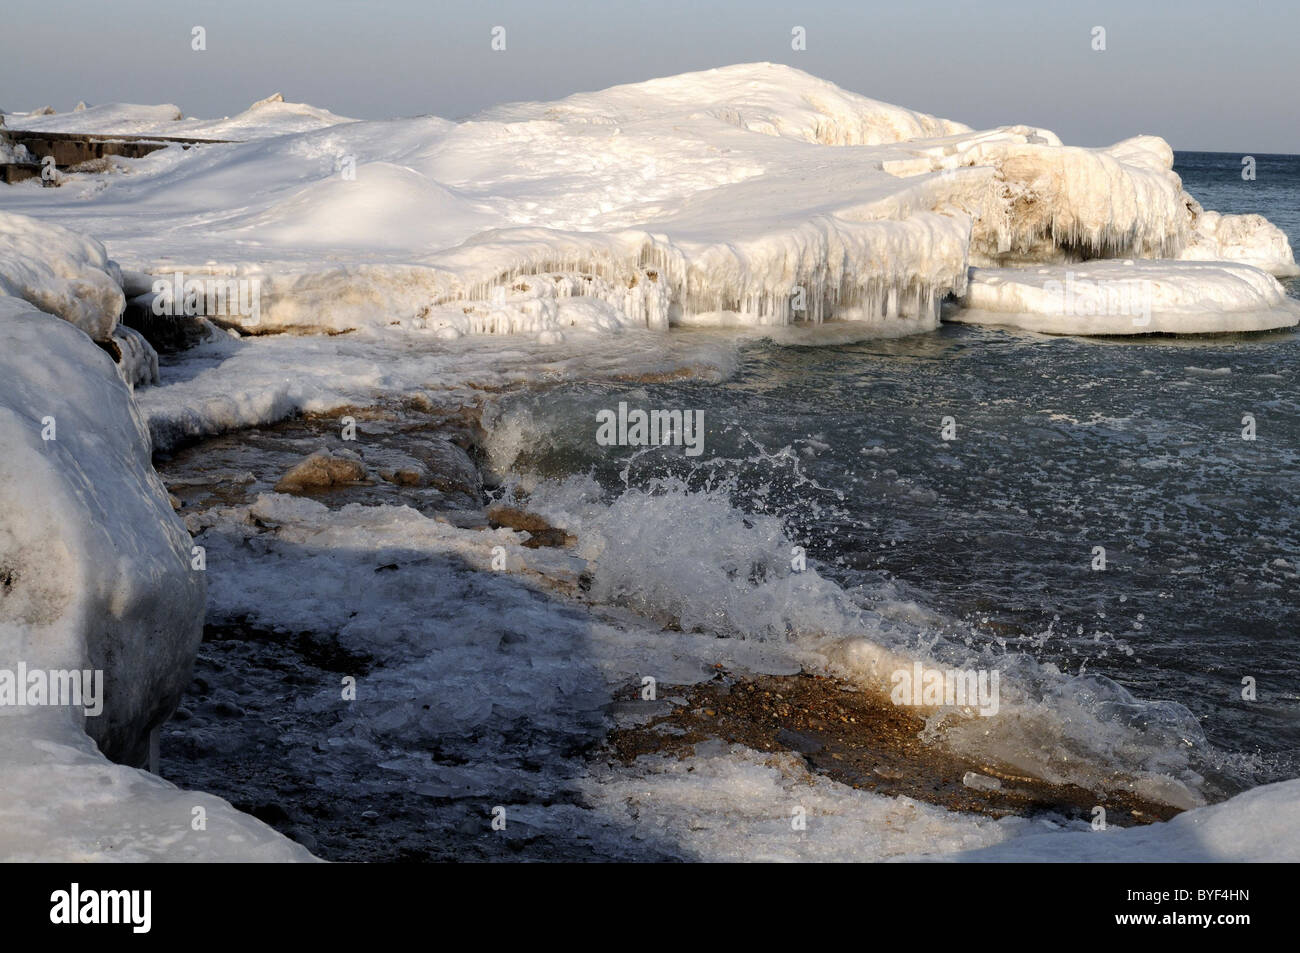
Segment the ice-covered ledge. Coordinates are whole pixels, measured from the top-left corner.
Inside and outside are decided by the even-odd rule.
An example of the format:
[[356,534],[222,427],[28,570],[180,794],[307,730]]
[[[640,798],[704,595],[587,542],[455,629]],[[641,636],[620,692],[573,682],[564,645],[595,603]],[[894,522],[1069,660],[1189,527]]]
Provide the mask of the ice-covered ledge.
[[972,268],[962,306],[946,317],[955,322],[1011,326],[1050,334],[1085,335],[1132,335],[1156,333],[1197,334],[1270,330],[1296,326],[1300,321],[1300,301],[1289,298],[1277,280],[1257,267],[1238,263],[1152,260],[1138,261],[1128,259],[1010,269]]

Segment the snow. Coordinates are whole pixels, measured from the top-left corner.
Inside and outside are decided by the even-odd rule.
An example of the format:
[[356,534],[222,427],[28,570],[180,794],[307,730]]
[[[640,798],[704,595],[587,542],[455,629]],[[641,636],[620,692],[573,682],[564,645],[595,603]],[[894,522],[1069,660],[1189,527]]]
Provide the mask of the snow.
[[648,120],[679,122],[710,116],[749,131],[830,145],[876,145],[920,138],[933,138],[971,131],[968,126],[855,94],[793,68],[779,64],[761,63],[729,66],[614,87],[594,93],[580,93],[554,103],[516,103],[493,107],[475,115],[474,120],[504,122],[548,121],[617,125]]
[[62,317],[99,341],[110,340],[125,305],[117,265],[109,260],[101,242],[61,227],[0,210],[0,296],[12,296],[29,302],[39,309]]
[[968,861],[1059,862],[1153,862],[1294,863],[1300,860],[1300,841],[1294,834],[1300,827],[1300,779],[1256,787],[1217,805],[1204,807],[1178,815],[1170,821],[1142,827],[1035,833],[953,859]]
[[109,103],[71,111],[67,113],[47,112],[44,108],[28,113],[11,113],[6,116],[6,126],[12,130],[107,135],[171,134],[162,132],[182,119],[183,114],[177,106],[169,104],[147,105]]
[[11,113],[5,118],[9,129],[25,131],[71,133],[107,136],[157,136],[241,141],[316,130],[352,120],[308,104],[288,103],[278,93],[254,104],[237,116],[214,120],[185,118],[176,105],[143,105],[116,103],[96,105],[66,113],[38,111],[29,114]]
[[222,799],[201,792],[185,791],[146,771],[108,762],[85,734],[60,733],[51,739],[6,729],[0,733],[0,760],[6,782],[0,796],[0,862],[310,862],[313,858],[306,850]]
[[802,758],[790,753],[766,754],[737,746],[705,744],[689,760],[641,758],[641,773],[592,779],[584,785],[584,793],[599,811],[615,818],[641,838],[670,844],[679,859],[712,862],[858,862],[932,859],[997,845],[1032,825],[1018,818],[1002,820],[959,814],[907,798],[893,798],[858,790],[807,771]]
[[1289,297],[1276,279],[1252,265],[1225,262],[1139,261],[1129,260],[1095,261],[1072,265],[1010,269],[972,269],[962,309],[949,317],[958,322],[996,324],[1055,334],[1127,335],[1157,333],[1191,334],[1230,331],[1254,331],[1296,326],[1300,321],[1300,303]]
[[586,781],[583,793],[599,811],[618,820],[638,838],[668,844],[679,859],[719,862],[834,862],[899,861],[998,862],[1294,862],[1300,858],[1300,842],[1293,836],[1300,818],[1300,780],[1255,788],[1220,804],[1182,813],[1169,822],[1094,830],[1085,820],[990,818],[952,812],[905,797],[890,798],[852,788],[809,772],[798,755],[762,753],[736,746],[706,743],[690,759],[642,758],[636,775],[614,773]]
[[0,163],[34,163],[35,159],[23,145],[12,143],[0,131]]

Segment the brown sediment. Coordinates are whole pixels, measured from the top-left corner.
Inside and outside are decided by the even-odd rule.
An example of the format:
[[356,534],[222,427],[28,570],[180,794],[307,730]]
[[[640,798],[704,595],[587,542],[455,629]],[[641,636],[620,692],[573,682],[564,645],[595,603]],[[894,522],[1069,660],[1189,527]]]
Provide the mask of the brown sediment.
[[662,383],[695,378],[699,376],[697,368],[684,367],[669,371],[655,371],[642,373],[613,375],[610,379],[621,382],[643,384]]
[[[891,703],[887,697],[860,689],[838,678],[803,673],[789,676],[742,676],[721,672],[711,682],[687,687],[658,686],[658,698],[686,702],[640,726],[616,728],[606,741],[610,754],[627,763],[647,754],[689,755],[697,743],[716,739],[762,751],[792,751],[802,756],[810,769],[851,787],[891,796],[906,796],[952,809],[995,817],[1055,813],[1092,822],[1094,807],[1105,807],[1107,823],[1123,827],[1173,818],[1180,810],[1124,791],[1098,791],[1011,774],[995,766],[972,761],[920,740],[924,722],[914,711]],[[969,771],[1000,782],[998,790],[975,789],[962,782]],[[632,686],[622,698],[626,701],[640,698],[639,687]]]

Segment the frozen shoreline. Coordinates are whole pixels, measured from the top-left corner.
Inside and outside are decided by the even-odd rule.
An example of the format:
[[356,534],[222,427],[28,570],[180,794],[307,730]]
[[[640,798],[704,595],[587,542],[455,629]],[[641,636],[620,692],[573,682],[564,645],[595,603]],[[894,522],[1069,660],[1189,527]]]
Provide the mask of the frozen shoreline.
[[[723,378],[736,367],[739,344],[759,334],[802,343],[933,330],[943,297],[953,294],[1001,322],[1071,333],[1133,333],[1133,314],[1061,323],[1045,297],[1071,274],[1102,284],[1139,276],[1156,285],[1141,333],[1231,331],[1295,325],[1297,311],[1268,272],[1295,273],[1287,239],[1262,218],[1205,213],[1182,189],[1164,140],[1141,136],[1102,150],[1066,147],[1048,130],[1019,126],[983,131],[868,100],[791,69],[759,63],[582,95],[557,103],[502,106],[461,124],[437,119],[352,122],[311,107],[267,101],[225,124],[176,121],[172,108],[112,107],[79,115],[102,130],[196,129],[250,141],[162,152],[46,190],[17,185],[4,195],[21,215],[1,213],[0,298],[33,317],[74,324],[115,357],[124,383],[113,400],[142,414],[156,452],[304,414],[372,411],[381,422],[387,404],[450,408],[504,390],[573,379]],[[630,491],[611,504],[581,485],[540,483],[529,503],[576,541],[573,548],[530,547],[523,532],[464,524],[389,501],[336,508],[270,491],[186,521],[214,558],[207,620],[319,632],[378,657],[369,698],[340,716],[337,687],[320,685],[299,703],[340,720],[327,741],[304,739],[297,758],[379,763],[392,782],[453,799],[512,790],[526,826],[571,822],[580,805],[529,802],[530,765],[599,737],[613,687],[652,668],[690,682],[723,665],[787,674],[802,666],[876,680],[905,659],[878,631],[889,628],[822,576],[786,570],[790,543],[775,520],[748,516],[711,494]],[[859,859],[948,854],[1038,835],[1032,825],[1003,824],[852,790],[792,764],[714,747],[696,753],[697,777],[671,762],[611,775],[568,753],[542,786],[671,847],[672,831],[727,790],[737,799],[699,843],[702,857],[729,857],[753,832],[777,833],[791,788],[810,787],[831,839],[772,844],[772,858],[843,849]],[[154,277],[231,277],[258,305],[210,312],[205,342],[155,367],[152,347],[120,320],[126,299],[152,309]],[[82,779],[116,777],[122,797],[70,827],[59,849],[75,856],[99,825],[135,824],[142,796],[127,774],[63,737]],[[1295,781],[1185,814],[1221,825],[1258,824],[1261,804],[1283,831]],[[1196,820],[1134,842],[1171,856],[1242,857],[1220,836],[1194,850]],[[1194,779],[1137,761],[1141,793],[1187,808],[1197,803]],[[1113,740],[1078,711],[1065,718],[1026,694],[1025,711],[1085,748]],[[12,748],[30,784],[7,806],[16,825],[35,808],[43,768]],[[140,841],[141,856],[196,856],[193,843],[155,829]],[[27,617],[2,619],[5,654],[23,653],[38,630]],[[419,753],[448,739],[468,769],[427,763]],[[256,853],[269,832],[237,814],[241,849]],[[653,811],[624,817],[647,785],[662,793]],[[6,509],[33,508],[52,491],[32,485]],[[526,421],[500,419],[494,442],[509,445]],[[16,834],[0,837],[0,851],[26,857],[31,852]],[[263,853],[300,857],[287,842],[270,837]],[[692,556],[689,584],[669,552]],[[31,118],[36,127],[60,128],[64,117]],[[496,571],[494,545],[506,552],[509,572]],[[418,706],[431,684],[444,703]],[[1073,262],[1092,254],[1140,261]],[[82,467],[104,461],[85,443]],[[83,337],[83,359],[101,358]],[[175,611],[194,626],[194,607]]]

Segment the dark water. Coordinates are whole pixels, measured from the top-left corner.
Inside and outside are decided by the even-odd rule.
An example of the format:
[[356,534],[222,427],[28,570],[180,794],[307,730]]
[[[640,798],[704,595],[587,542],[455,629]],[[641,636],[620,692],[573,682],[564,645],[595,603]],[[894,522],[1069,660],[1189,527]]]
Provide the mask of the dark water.
[[[570,386],[547,399],[553,429],[550,445],[524,462],[554,474],[589,468],[615,493],[631,451],[613,460],[589,452],[590,434],[565,432],[621,398],[641,407],[702,408],[709,425],[704,464],[653,454],[637,458],[627,473],[633,484],[669,468],[699,487],[722,479],[733,485],[733,503],[745,512],[775,512],[844,585],[888,585],[962,623],[963,638],[995,642],[1063,669],[1107,675],[1143,699],[1179,701],[1200,719],[1222,791],[1300,775],[1300,416],[1296,395],[1300,337],[1296,332],[1115,341],[1038,337],[1006,330],[947,325],[934,334],[829,347],[753,346],[736,376],[722,385],[675,383],[628,390],[596,384]],[[1300,156],[1257,156],[1256,180],[1242,180],[1240,155],[1184,153],[1176,161],[1187,188],[1209,210],[1264,213],[1300,247]],[[942,418],[956,422],[957,440],[941,440]],[[1242,439],[1244,416],[1254,416],[1257,439]],[[1257,701],[1241,698],[1246,677],[1255,679]],[[1105,547],[1106,569],[1094,570],[1094,547]]]

